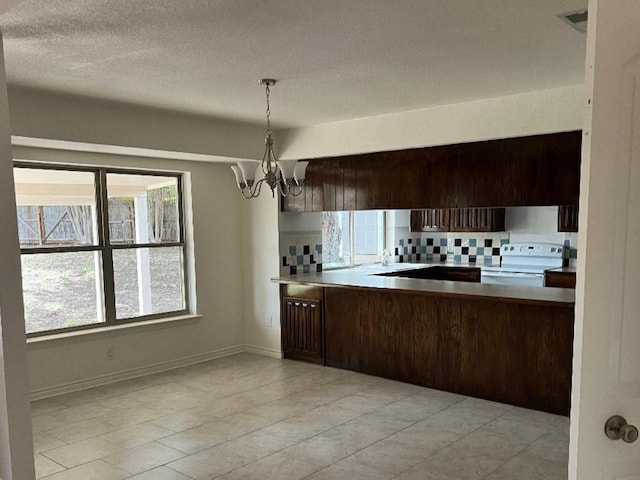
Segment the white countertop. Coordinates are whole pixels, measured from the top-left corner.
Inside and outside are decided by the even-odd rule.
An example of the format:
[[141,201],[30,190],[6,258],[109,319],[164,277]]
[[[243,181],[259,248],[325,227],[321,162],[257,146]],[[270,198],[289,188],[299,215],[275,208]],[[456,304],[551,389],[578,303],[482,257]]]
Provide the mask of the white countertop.
[[483,265],[451,263],[400,263],[383,266],[379,264],[367,265],[351,268],[329,270],[322,272],[278,277],[271,280],[275,282],[286,284],[298,284],[323,287],[343,287],[363,289],[385,289],[406,292],[425,293],[446,296],[458,296],[489,297],[516,302],[520,301],[569,306],[573,306],[575,299],[575,291],[571,289],[543,287],[530,287],[498,285],[440,280],[413,279],[389,276],[378,276],[377,273],[391,272],[439,266],[464,267],[482,268]]

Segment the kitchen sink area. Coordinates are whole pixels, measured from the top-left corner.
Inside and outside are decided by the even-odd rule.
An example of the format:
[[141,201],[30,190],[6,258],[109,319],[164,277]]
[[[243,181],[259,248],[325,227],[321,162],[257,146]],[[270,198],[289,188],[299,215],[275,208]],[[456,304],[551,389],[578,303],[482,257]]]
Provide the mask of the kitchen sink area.
[[396,277],[418,279],[451,281],[470,282],[480,283],[481,279],[481,270],[477,267],[449,266],[434,265],[422,268],[417,268],[406,270],[388,272],[376,273],[377,276]]

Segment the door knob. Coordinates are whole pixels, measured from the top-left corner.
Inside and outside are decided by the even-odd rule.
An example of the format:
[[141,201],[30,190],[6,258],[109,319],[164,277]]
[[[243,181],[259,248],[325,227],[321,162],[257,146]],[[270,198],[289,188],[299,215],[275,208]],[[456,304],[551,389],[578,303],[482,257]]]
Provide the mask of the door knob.
[[608,419],[605,425],[605,433],[608,438],[612,440],[617,440],[621,439],[627,443],[632,443],[636,441],[638,437],[638,429],[633,425],[629,425],[624,417],[616,415]]

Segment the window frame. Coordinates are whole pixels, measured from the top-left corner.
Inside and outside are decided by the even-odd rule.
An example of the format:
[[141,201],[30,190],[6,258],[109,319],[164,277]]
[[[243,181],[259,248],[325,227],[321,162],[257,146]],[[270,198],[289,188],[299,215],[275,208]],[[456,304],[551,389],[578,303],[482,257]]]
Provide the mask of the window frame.
[[[23,161],[13,161],[13,168],[28,168],[38,170],[50,170],[92,173],[94,178],[94,188],[97,224],[96,226],[97,238],[94,245],[80,245],[37,247],[20,247],[20,255],[56,253],[101,252],[101,271],[95,273],[102,276],[101,308],[104,314],[104,321],[88,324],[27,333],[28,338],[45,336],[77,331],[118,326],[186,315],[190,313],[190,290],[187,266],[188,253],[184,221],[185,217],[185,203],[183,186],[184,174],[179,172],[111,167],[104,167],[58,164]],[[155,243],[138,243],[110,244],[107,181],[107,174],[143,175],[165,177],[174,177],[176,180],[179,240],[175,242]],[[181,247],[184,309],[117,319],[116,312],[115,281],[113,259],[113,251],[120,250],[146,248],[166,248],[170,247]]]
[[[381,261],[381,252],[378,253],[375,260],[371,262],[362,262],[356,263],[355,244],[355,214],[360,210],[343,210],[345,211],[331,212],[322,212],[325,213],[348,213],[348,222],[347,220],[349,239],[349,263],[335,263],[327,264],[323,263],[323,270],[333,270],[351,268],[367,264],[374,264]],[[383,251],[386,247],[386,235],[388,220],[387,221],[388,210],[384,209],[375,211],[381,215],[379,230],[379,240],[382,246]],[[358,255],[361,257],[364,255]]]

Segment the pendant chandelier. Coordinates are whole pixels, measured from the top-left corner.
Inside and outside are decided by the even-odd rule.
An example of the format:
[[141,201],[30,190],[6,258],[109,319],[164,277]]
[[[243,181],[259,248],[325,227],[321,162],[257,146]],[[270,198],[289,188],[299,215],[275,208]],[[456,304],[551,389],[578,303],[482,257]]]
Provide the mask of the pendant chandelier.
[[261,163],[256,167],[256,162],[248,161],[243,161],[231,166],[236,178],[236,182],[243,196],[248,199],[258,197],[265,182],[270,188],[274,198],[276,191],[283,197],[299,195],[302,191],[308,161],[299,162],[295,160],[277,160],[274,151],[270,119],[270,87],[276,84],[276,79],[263,79],[259,81],[259,85],[265,85],[266,99],[266,127],[265,150]]

